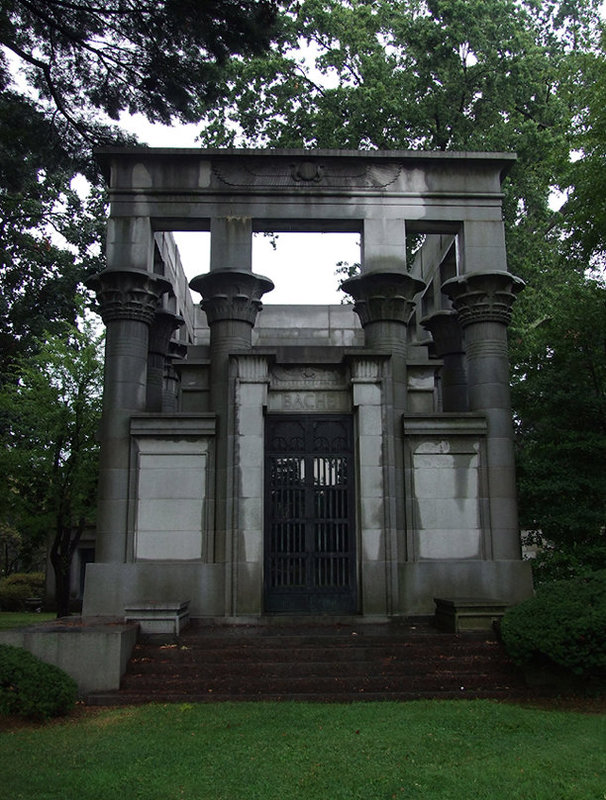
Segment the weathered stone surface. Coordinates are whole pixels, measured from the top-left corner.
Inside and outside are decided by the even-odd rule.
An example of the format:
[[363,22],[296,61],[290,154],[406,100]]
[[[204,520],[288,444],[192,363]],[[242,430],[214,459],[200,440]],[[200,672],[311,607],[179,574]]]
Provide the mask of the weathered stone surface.
[[[340,454],[317,454],[313,433],[295,473],[315,489],[305,510],[297,506],[298,485],[272,486],[265,451],[266,414],[313,421],[308,431],[337,415],[347,415],[354,440],[350,467],[356,496],[348,522],[355,544],[356,609],[364,616],[433,613],[433,597],[499,596],[514,602],[530,593],[529,571],[519,558],[509,400],[506,327],[521,282],[506,271],[501,204],[501,178],[512,157],[501,154],[367,153],[284,151],[135,150],[107,150],[100,157],[111,183],[112,214],[108,234],[108,270],[94,281],[109,329],[97,562],[87,568],[84,613],[125,615],[125,608],[191,602],[191,616],[255,616],[265,612],[264,586],[270,569],[266,544],[274,534],[266,522],[268,503],[279,502],[293,538],[300,525],[305,539],[284,543],[293,560],[283,559],[281,581],[300,574],[294,560],[306,558],[306,575],[331,580],[328,550],[314,563],[313,542],[333,537],[338,513],[320,516],[327,503],[338,504]],[[353,232],[361,235],[361,274],[344,283],[356,306],[262,306],[261,297],[273,288],[271,280],[252,274],[252,233],[290,230]],[[203,299],[194,311],[170,230],[210,230],[212,271],[190,282]],[[426,237],[412,265],[405,264],[406,235],[412,233]],[[185,321],[173,339],[184,357],[175,369],[168,360],[178,315]]]

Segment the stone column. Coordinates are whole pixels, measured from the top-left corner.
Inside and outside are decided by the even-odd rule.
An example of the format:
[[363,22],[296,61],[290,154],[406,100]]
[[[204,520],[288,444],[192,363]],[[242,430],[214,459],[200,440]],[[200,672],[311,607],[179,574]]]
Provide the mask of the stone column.
[[414,296],[424,288],[424,283],[406,273],[396,272],[372,272],[345,280],[340,287],[354,298],[354,310],[358,314],[364,331],[366,348],[389,353],[392,357],[392,375],[397,405],[404,411],[406,407],[406,392],[407,325],[414,307]]
[[467,365],[469,411],[480,411],[485,414],[488,422],[487,445],[487,460],[489,501],[492,535],[492,559],[512,560],[520,558],[520,540],[517,511],[512,418],[510,396],[507,329],[515,296],[525,286],[522,280],[504,271],[468,273],[445,282],[442,289],[451,299],[463,331]]
[[251,349],[252,331],[258,312],[262,307],[261,296],[274,288],[273,281],[245,270],[215,270],[192,279],[190,287],[202,295],[201,308],[205,311],[210,329],[210,405],[217,418],[216,451],[216,507],[214,559],[223,562],[227,556],[228,538],[227,532],[234,489],[229,456],[233,435],[233,388],[229,376],[229,357],[231,353],[244,352]]
[[346,280],[341,287],[355,299],[354,309],[358,315],[364,330],[366,347],[371,350],[390,354],[390,374],[385,383],[384,391],[385,407],[383,442],[385,525],[385,554],[387,562],[391,565],[392,573],[388,580],[388,609],[398,608],[398,591],[397,563],[406,559],[409,546],[407,539],[404,487],[403,438],[401,419],[407,407],[407,325],[414,307],[414,296],[424,288],[424,283],[403,272],[371,272]]
[[163,402],[163,409],[168,413],[175,413],[178,409],[178,403],[180,380],[180,376],[175,366],[175,362],[182,361],[187,354],[187,345],[181,342],[175,341],[170,341],[168,352],[165,362],[164,383],[165,388]]
[[106,326],[105,368],[100,463],[96,550],[96,561],[120,563],[126,561],[127,513],[131,414],[146,410],[149,332],[161,295],[170,289],[170,282],[149,272],[134,270],[107,270],[90,278],[87,285],[96,292],[102,318]]
[[170,340],[173,334],[184,322],[181,317],[165,309],[158,309],[153,320],[149,336],[149,345],[147,383],[147,411],[159,413],[166,409],[164,385],[167,362],[169,355]]
[[447,412],[464,412],[468,410],[467,389],[467,378],[465,368],[465,355],[462,338],[462,331],[457,319],[457,315],[455,311],[444,310],[435,313],[421,320],[421,325],[432,334],[435,355],[443,360],[441,377],[442,411]]

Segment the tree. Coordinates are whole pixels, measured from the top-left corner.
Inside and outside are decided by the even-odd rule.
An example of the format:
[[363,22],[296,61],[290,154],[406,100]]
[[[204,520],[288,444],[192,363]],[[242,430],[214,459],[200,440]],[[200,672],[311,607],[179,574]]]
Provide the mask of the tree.
[[260,52],[269,46],[276,14],[275,4],[270,0],[212,0],[201,4],[192,0],[110,0],[100,3],[90,0],[13,0],[0,10],[0,43],[5,49],[0,62],[5,86],[9,69],[6,50],[19,59],[27,82],[36,94],[49,128],[58,134],[67,150],[79,151],[83,142],[89,145],[114,140],[116,132],[98,120],[100,111],[116,122],[121,112],[142,113],[152,122],[195,121],[199,105],[217,97],[218,80],[229,57]]
[[[297,147],[517,151],[518,160],[505,184],[504,208],[510,269],[529,284],[515,306],[511,338],[522,519],[525,525],[540,530],[560,547],[600,542],[604,539],[606,483],[603,468],[605,407],[604,284],[587,278],[588,268],[602,265],[606,245],[605,178],[605,60],[598,47],[601,29],[598,0],[492,0],[303,0],[289,5],[283,28],[284,50],[243,62],[231,62],[220,98],[206,114],[203,143]],[[556,188],[570,194],[562,210],[554,212],[551,201]],[[571,156],[577,149],[583,155],[573,163]]]
[[60,335],[51,335],[41,342],[37,354],[16,361],[14,378],[0,390],[0,414],[3,422],[0,443],[0,466],[4,479],[0,492],[0,517],[2,524],[16,530],[28,546],[49,542],[50,558],[55,575],[57,614],[62,617],[69,611],[69,579],[72,556],[95,506],[97,471],[97,431],[101,408],[102,375],[101,338],[88,323],[81,323],[81,328],[69,327]]
[[[135,143],[115,125],[122,112],[142,114],[153,122],[194,121],[205,103],[217,98],[220,76],[231,57],[243,58],[267,49],[273,35],[276,12],[274,0],[114,0],[12,0],[0,6],[0,351],[0,382],[6,379],[6,368],[19,353],[29,353],[43,330],[56,330],[62,319],[76,320],[75,293],[87,275],[102,268],[103,198],[99,196],[100,175],[91,152],[96,145]],[[73,180],[83,174],[94,186],[91,198],[82,199]]]
[[568,198],[563,208],[563,226],[573,250],[587,264],[602,274],[606,268],[606,173],[605,167],[606,157],[606,30],[603,30],[600,51],[591,64],[590,79],[582,82],[579,88],[582,93],[581,113],[576,121],[574,144],[576,159],[570,164],[567,190]]

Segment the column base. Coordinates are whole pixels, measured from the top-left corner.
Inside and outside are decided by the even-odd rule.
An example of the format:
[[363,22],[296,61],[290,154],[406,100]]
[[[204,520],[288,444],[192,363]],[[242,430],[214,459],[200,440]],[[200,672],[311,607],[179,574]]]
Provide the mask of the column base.
[[434,597],[462,597],[470,599],[498,598],[510,605],[514,605],[530,597],[533,591],[531,565],[527,562],[519,560],[485,561],[434,561],[401,563],[398,568],[400,613],[407,616],[420,615],[433,615],[435,610]]
[[177,601],[190,601],[189,612],[191,616],[225,616],[225,565],[221,563],[181,562],[135,562],[131,563],[92,563],[87,566],[82,615],[86,617],[99,616],[123,617],[127,608],[144,605],[173,603]]

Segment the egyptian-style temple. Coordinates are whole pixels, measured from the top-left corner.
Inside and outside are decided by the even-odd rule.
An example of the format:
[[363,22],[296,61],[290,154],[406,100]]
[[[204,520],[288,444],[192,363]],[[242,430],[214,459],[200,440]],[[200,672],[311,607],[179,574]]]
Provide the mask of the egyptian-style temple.
[[[159,149],[105,149],[99,155],[109,186],[111,203],[106,270],[91,280],[107,332],[103,422],[95,562],[86,567],[83,616],[123,616],[133,609],[189,605],[191,617],[238,619],[273,615],[357,615],[374,618],[433,614],[435,598],[495,599],[514,604],[531,594],[530,568],[520,557],[506,335],[512,306],[524,283],[507,270],[500,185],[514,155],[471,153]],[[251,270],[253,232],[354,232],[361,238],[361,270],[343,283],[351,305],[262,306],[274,283]],[[172,232],[211,231],[210,270],[187,283]]]

